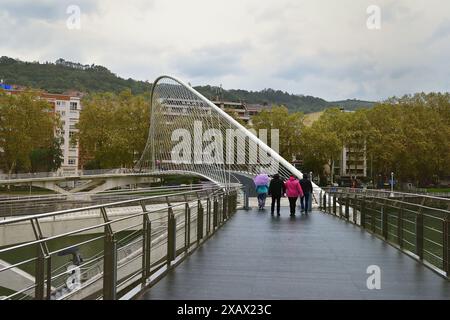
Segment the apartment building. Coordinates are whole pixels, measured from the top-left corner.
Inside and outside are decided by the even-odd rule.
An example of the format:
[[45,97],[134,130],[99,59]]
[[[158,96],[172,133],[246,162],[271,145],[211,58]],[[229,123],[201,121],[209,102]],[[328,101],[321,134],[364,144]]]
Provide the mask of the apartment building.
[[79,120],[81,108],[81,96],[72,95],[56,94],[42,93],[41,98],[46,100],[54,105],[54,109],[57,114],[59,114],[62,124],[61,130],[57,130],[54,134],[63,138],[62,148],[63,158],[63,162],[59,170],[63,175],[72,174],[77,174],[79,165],[79,147],[78,143],[72,143],[72,136],[79,130],[75,127]]

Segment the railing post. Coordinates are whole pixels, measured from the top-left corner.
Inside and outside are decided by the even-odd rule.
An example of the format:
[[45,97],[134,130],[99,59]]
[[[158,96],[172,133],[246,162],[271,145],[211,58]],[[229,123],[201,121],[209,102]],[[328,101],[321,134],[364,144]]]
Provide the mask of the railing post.
[[401,203],[399,210],[400,208],[397,220],[397,237],[398,243],[401,249],[403,248],[403,206]]
[[210,217],[211,211],[211,202],[209,197],[207,198],[206,215],[206,234],[208,235],[210,234],[210,230],[211,216]]
[[143,238],[142,246],[143,244],[142,267],[142,283],[145,287],[147,279],[150,277],[151,271],[151,259],[150,261],[151,253],[151,222],[147,214],[143,214],[143,228],[142,232]]
[[447,213],[445,218],[443,222],[443,268],[446,273],[447,278],[449,278],[450,276],[450,215]]
[[[377,215],[376,204],[377,204],[375,200],[373,198],[372,201],[372,205],[375,201],[375,210],[373,207],[370,213],[370,215],[372,231],[375,235],[376,231],[376,213]],[[382,217],[382,209],[380,212],[380,217]]]
[[[46,291],[46,299],[50,300],[51,296],[51,258],[46,242],[37,244],[37,259],[35,263],[35,300],[44,300],[45,294]],[[39,223],[38,219],[31,219],[30,222],[34,233],[37,240],[41,240],[44,239]],[[46,286],[45,282],[47,282],[47,290],[45,290]],[[47,260],[47,268],[45,267]]]
[[150,258],[151,254],[151,222],[149,218],[148,214],[145,214],[146,210],[145,202],[140,202],[142,210],[144,214],[143,217],[142,240],[142,279],[142,285],[145,286],[146,284],[146,280],[150,277],[151,271],[151,262]]
[[331,205],[332,207],[331,200],[331,194],[329,191],[328,196],[328,202],[327,200],[328,206],[328,213],[331,214]]
[[214,197],[213,208],[213,231],[217,228],[218,224],[218,219],[219,203],[216,197]]
[[335,216],[337,212],[336,207],[336,199],[337,201],[336,196],[336,192],[333,196],[333,213]]
[[416,252],[420,260],[424,259],[423,258],[423,233],[424,227],[423,214],[419,211],[416,216]]
[[201,203],[201,200],[198,200],[197,222],[197,241],[200,242],[203,237],[203,224],[204,218],[203,220],[204,214],[204,210]]
[[349,196],[347,194],[345,201],[345,219],[348,221],[349,220],[350,202]]
[[250,209],[249,204],[249,190],[248,186],[246,186],[243,188],[244,198],[244,210],[248,210]]
[[172,208],[169,208],[168,213],[168,217],[167,244],[167,263],[170,267],[171,262],[176,259],[176,219],[173,213],[173,212]]
[[361,201],[360,216],[360,224],[362,228],[366,228],[366,200],[364,195]]
[[326,191],[323,195],[323,206],[322,209],[321,207],[322,211],[326,212],[327,206],[327,194]]
[[341,196],[339,196],[338,201],[339,199],[338,203],[339,201],[339,217],[341,218],[343,215],[343,205]]
[[383,204],[381,208],[382,224],[382,234],[384,239],[387,240],[388,236],[388,216],[386,208],[385,208]]
[[103,300],[116,300],[117,287],[117,243],[114,234],[106,232],[104,242],[104,257],[103,280]]
[[35,299],[38,300],[44,300],[45,282],[45,257],[42,248],[41,244],[40,244],[38,245],[37,246],[37,258],[35,266]]
[[189,205],[186,198],[185,209],[185,213],[184,217],[185,221],[185,251],[189,251],[188,250],[190,247],[190,237],[191,239],[190,232],[190,226],[191,214]]
[[323,191],[321,190],[319,194],[319,206],[320,210],[323,210],[322,203],[323,205],[323,201],[322,197]]
[[222,216],[221,223],[222,223],[228,218],[227,215],[227,209],[228,205],[227,207],[228,196],[229,195],[225,194],[224,195],[222,198],[223,208],[222,212]]

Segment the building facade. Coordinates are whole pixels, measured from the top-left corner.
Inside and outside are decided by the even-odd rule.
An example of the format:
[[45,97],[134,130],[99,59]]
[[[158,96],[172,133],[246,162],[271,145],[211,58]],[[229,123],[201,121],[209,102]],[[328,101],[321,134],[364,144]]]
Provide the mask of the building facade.
[[82,109],[80,96],[57,94],[42,93],[41,98],[46,100],[54,105],[55,112],[59,115],[62,125],[61,130],[55,130],[55,136],[62,137],[63,141],[61,146],[63,155],[63,162],[59,171],[64,175],[77,174],[79,166],[79,143],[72,143],[72,138],[78,130],[75,125],[79,122],[81,108]]

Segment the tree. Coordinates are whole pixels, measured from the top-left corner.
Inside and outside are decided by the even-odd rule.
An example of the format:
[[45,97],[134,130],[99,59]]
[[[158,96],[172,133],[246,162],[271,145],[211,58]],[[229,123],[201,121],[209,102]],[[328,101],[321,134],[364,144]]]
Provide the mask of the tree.
[[11,175],[13,172],[31,170],[31,155],[33,150],[38,149],[52,149],[54,141],[54,130],[60,126],[59,119],[55,114],[52,106],[46,100],[40,100],[36,92],[27,91],[18,95],[11,95],[4,92],[0,92],[0,139],[1,161],[1,167]]
[[126,167],[132,167],[139,158],[146,144],[149,127],[149,107],[148,96],[140,95],[133,96],[129,89],[118,94],[110,93],[100,93],[92,94],[83,99],[83,110],[80,115],[80,119],[77,126],[80,131],[73,137],[80,142],[80,156],[84,162],[89,161],[91,165],[96,164],[101,168]]
[[39,148],[32,150],[30,155],[31,167],[31,172],[49,172],[58,170],[61,166],[63,161],[63,153],[61,147],[63,143],[61,137],[55,137],[50,147],[44,148]]
[[368,151],[373,160],[375,170],[382,175],[389,176],[392,170],[399,181],[412,181],[417,185],[425,185],[450,173],[449,156],[450,152],[450,98],[449,94],[432,93],[428,94],[420,93],[412,96],[407,95],[400,98],[394,97],[376,105],[372,110],[367,110],[366,115],[371,129],[368,138]]
[[279,154],[284,158],[289,161],[293,159],[293,157],[301,151],[300,146],[300,136],[304,126],[303,121],[305,116],[300,112],[296,112],[290,113],[286,107],[282,106],[274,106],[270,109],[265,109],[261,112],[252,118],[252,128],[257,130],[264,129],[268,129],[268,141],[271,141],[271,134],[270,130],[275,129],[279,129]]

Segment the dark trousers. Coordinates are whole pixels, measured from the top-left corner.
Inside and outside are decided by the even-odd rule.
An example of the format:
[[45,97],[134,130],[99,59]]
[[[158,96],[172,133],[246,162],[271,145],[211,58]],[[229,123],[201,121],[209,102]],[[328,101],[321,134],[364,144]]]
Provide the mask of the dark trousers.
[[300,198],[301,209],[304,210],[306,211],[304,212],[308,212],[309,208],[310,194],[311,193],[304,193],[304,196]]
[[277,211],[278,215],[280,212],[280,202],[281,196],[272,196],[271,208],[271,212],[272,214],[274,213],[275,203],[276,201]]
[[258,202],[259,208],[264,208],[267,195],[266,193],[260,193],[262,194],[258,194],[257,199],[258,197]]
[[288,197],[290,206],[290,212],[291,214],[295,214],[296,204],[297,198],[299,197]]

